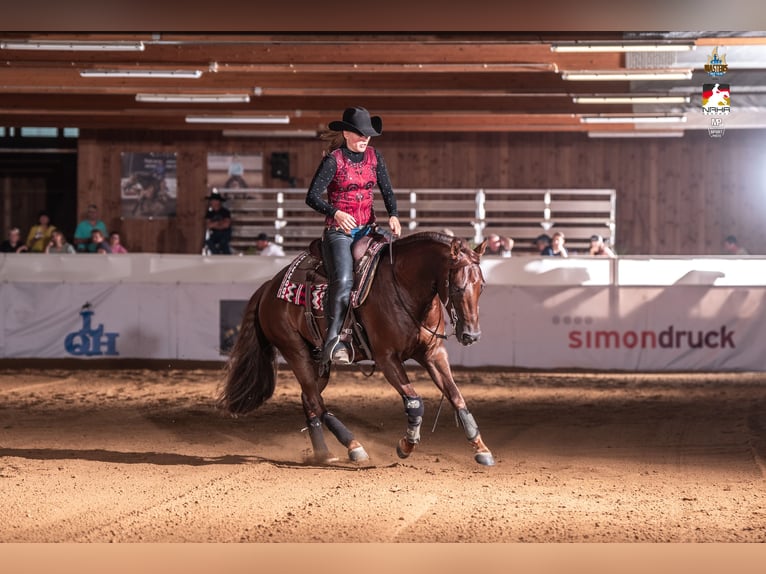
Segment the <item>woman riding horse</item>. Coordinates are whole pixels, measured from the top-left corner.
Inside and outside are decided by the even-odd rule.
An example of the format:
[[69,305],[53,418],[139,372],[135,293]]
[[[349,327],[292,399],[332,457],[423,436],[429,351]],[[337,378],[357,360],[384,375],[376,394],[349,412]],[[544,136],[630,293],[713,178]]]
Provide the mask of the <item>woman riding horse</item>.
[[[453,407],[479,464],[492,466],[494,459],[479,433],[478,426],[453,378],[444,344],[446,338],[445,309],[452,320],[457,341],[468,346],[481,338],[478,301],[485,283],[479,262],[486,246],[486,241],[472,251],[465,240],[439,233],[422,232],[405,237],[383,247],[393,252],[381,257],[368,296],[354,310],[355,321],[363,327],[367,345],[378,368],[403,400],[408,429],[395,448],[399,457],[407,458],[419,442],[425,405],[408,376],[404,363],[411,358],[424,367],[437,387]],[[366,460],[368,456],[363,446],[336,416],[325,407],[322,394],[329,381],[330,370],[319,369],[315,333],[307,320],[305,305],[279,297],[280,286],[291,267],[287,267],[261,286],[251,298],[244,312],[239,334],[229,360],[226,384],[220,396],[220,405],[233,414],[245,414],[257,408],[273,395],[276,381],[276,351],[279,351],[301,386],[301,399],[315,459],[320,462],[334,460],[324,440],[323,425],[345,446],[352,461]],[[360,343],[355,340],[353,344],[358,351]]]
[[[325,307],[327,311],[327,328],[322,358],[322,364],[350,364],[348,349],[340,339],[340,330],[346,315],[354,279],[351,246],[355,240],[369,233],[375,220],[372,191],[375,184],[379,186],[389,218],[389,226],[394,236],[400,236],[401,226],[398,217],[396,201],[383,157],[369,144],[371,137],[382,134],[382,119],[378,116],[371,117],[366,108],[355,107],[344,110],[342,120],[330,122],[329,128],[337,133],[328,137],[330,141],[329,149],[319,166],[309,188],[306,199],[308,205],[325,216],[325,229],[322,242],[322,252],[329,281]],[[321,197],[326,189],[327,202]]]

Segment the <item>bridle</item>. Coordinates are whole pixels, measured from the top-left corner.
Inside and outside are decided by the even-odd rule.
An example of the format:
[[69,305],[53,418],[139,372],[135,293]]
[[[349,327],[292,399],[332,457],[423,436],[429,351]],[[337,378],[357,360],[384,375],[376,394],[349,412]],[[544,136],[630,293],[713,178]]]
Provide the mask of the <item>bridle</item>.
[[[465,291],[465,287],[456,287],[451,280],[453,273],[462,268],[477,264],[469,260],[460,262],[454,265],[450,266],[444,285],[446,293],[443,298],[438,285],[436,285],[432,296],[438,295],[440,302],[448,314],[453,329],[451,335],[457,337],[456,326],[459,318],[453,298],[456,294],[462,297]],[[431,334],[432,338],[436,338],[446,340],[451,336],[446,334],[446,326],[445,324],[445,333],[439,333],[443,318],[443,314],[440,314],[439,322],[434,330],[423,324],[424,319],[420,319],[416,318],[406,305],[401,295],[393,259],[393,241],[389,248],[392,274],[394,290],[400,305],[414,324]]]

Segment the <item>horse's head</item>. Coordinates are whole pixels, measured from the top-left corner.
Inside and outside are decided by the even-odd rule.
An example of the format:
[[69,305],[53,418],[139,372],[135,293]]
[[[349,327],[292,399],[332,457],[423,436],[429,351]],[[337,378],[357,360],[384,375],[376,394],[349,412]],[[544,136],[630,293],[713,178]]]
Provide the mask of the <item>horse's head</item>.
[[458,340],[464,345],[469,345],[479,340],[481,333],[479,322],[479,298],[483,290],[485,282],[479,262],[488,244],[486,240],[472,251],[462,239],[454,238],[450,244],[451,260],[447,281],[447,308],[455,325],[455,333]]

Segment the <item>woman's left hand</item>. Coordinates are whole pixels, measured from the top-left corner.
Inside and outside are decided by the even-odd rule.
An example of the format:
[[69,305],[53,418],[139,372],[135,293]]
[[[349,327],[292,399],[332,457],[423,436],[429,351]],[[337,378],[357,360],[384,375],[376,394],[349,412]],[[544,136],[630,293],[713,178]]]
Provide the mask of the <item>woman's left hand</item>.
[[401,225],[399,220],[397,216],[391,216],[389,219],[389,226],[392,232],[395,237],[399,237],[401,234]]

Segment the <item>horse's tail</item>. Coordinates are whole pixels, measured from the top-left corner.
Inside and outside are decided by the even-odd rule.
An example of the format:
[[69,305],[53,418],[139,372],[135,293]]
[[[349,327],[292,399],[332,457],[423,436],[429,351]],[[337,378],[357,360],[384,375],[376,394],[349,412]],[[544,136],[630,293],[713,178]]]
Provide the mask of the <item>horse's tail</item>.
[[244,414],[256,409],[272,396],[275,388],[276,362],[276,354],[274,346],[264,335],[259,320],[259,310],[262,299],[271,282],[267,282],[258,289],[251,298],[247,306],[241,323],[240,330],[226,369],[227,373],[226,381],[218,401],[219,406],[233,414]]

